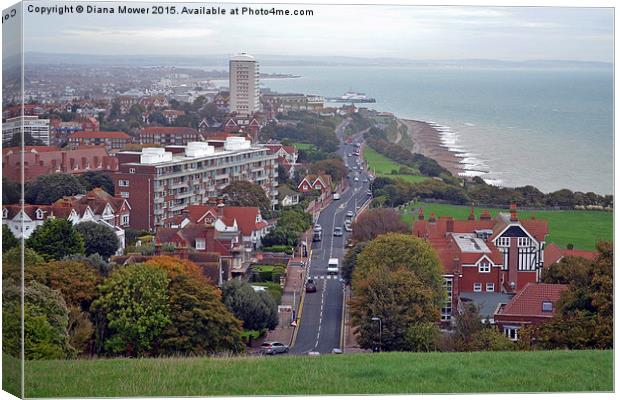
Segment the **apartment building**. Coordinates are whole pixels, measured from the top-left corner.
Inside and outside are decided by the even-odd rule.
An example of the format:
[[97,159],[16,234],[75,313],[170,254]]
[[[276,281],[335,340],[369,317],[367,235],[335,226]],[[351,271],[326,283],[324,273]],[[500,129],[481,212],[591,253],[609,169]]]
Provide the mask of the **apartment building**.
[[251,115],[260,110],[259,72],[259,64],[254,57],[244,53],[231,57],[229,63],[229,86],[230,90],[229,105],[230,112],[240,115]]
[[7,119],[2,125],[3,142],[11,140],[15,134],[21,134],[22,130],[24,134],[30,134],[35,139],[39,139],[45,145],[50,145],[50,119],[39,119],[38,116],[25,115]]
[[131,228],[152,229],[165,226],[167,221],[179,216],[188,205],[205,204],[210,197],[217,197],[226,186],[235,181],[245,180],[261,185],[271,200],[273,205],[277,204],[277,177],[276,156],[269,153],[268,148],[261,146],[253,146],[250,141],[242,137],[226,137],[222,147],[217,148],[205,142],[191,142],[186,146],[169,146],[165,148],[145,148],[138,152],[118,152],[119,171],[112,174],[116,195],[127,199],[132,208]]

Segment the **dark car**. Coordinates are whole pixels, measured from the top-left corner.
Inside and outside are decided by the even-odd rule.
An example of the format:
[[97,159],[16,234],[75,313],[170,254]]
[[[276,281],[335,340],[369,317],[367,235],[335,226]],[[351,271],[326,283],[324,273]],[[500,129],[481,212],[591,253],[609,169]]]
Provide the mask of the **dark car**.
[[305,289],[307,293],[316,292],[317,290],[316,284],[315,283],[313,279],[308,279],[305,286]]
[[260,348],[261,354],[268,355],[273,355],[281,353],[288,353],[289,349],[289,346],[281,343],[279,342],[271,341],[267,341],[262,344],[261,349]]

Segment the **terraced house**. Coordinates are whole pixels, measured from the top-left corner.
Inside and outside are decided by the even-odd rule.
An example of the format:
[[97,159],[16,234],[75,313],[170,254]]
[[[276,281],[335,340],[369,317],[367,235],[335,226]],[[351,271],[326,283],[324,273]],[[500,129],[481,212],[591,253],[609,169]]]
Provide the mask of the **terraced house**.
[[509,213],[499,213],[495,218],[491,218],[490,213],[485,210],[477,220],[472,209],[467,220],[455,220],[451,217],[436,218],[433,213],[426,220],[422,209],[419,213],[418,218],[413,227],[413,234],[427,241],[435,249],[444,268],[444,284],[450,299],[441,310],[441,320],[449,323],[457,308],[468,302],[472,302],[479,307],[481,316],[493,316],[500,304],[506,304],[514,295],[528,284],[539,282],[545,259],[545,238],[548,232],[547,221],[533,219],[519,220],[516,205],[512,204]]
[[219,196],[224,188],[234,181],[249,181],[260,185],[271,200],[273,205],[277,205],[277,179],[276,156],[269,153],[267,148],[253,145],[243,137],[226,137],[222,147],[217,148],[205,142],[192,142],[185,146],[169,146],[165,148],[144,148],[140,152],[126,151],[117,153],[119,164],[119,171],[112,174],[116,195],[126,198],[132,207],[132,215],[131,228],[152,229],[165,226],[168,221],[180,216],[189,205],[204,204],[211,198]]

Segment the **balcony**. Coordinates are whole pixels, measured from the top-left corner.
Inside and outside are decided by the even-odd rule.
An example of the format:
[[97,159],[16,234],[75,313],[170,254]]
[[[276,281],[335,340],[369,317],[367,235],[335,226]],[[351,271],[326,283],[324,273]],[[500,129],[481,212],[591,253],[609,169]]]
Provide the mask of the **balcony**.
[[172,212],[184,210],[187,206],[189,204],[182,203],[184,204],[176,204],[173,206],[168,209]]
[[174,189],[188,187],[188,183],[186,182],[177,182],[172,184],[168,187],[171,189]]

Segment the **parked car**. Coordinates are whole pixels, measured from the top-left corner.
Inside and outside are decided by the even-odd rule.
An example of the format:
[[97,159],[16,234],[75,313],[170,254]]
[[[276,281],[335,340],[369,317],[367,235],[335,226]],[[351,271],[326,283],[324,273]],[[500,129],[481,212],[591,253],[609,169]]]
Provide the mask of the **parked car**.
[[315,231],[322,231],[322,229],[321,225],[317,223],[316,225],[315,223],[314,230]]
[[343,229],[340,227],[335,227],[334,230],[333,235],[336,236],[343,236]]
[[372,191],[370,190],[368,190],[367,193],[368,196],[372,196]]
[[352,229],[350,221],[346,220],[348,221],[345,221],[344,226],[345,231],[350,232],[352,232]]
[[347,210],[346,217],[353,217],[354,215],[353,211],[349,210],[348,212]]
[[356,176],[354,179],[355,182],[358,182],[359,180],[358,176],[357,178]]
[[305,289],[307,293],[316,292],[317,290],[316,285],[313,279],[308,279],[305,286]]
[[339,200],[340,198],[340,194],[338,193],[334,193],[332,197],[333,197],[333,200]]
[[268,355],[273,355],[283,353],[288,353],[289,349],[289,346],[279,342],[271,341],[267,341],[262,344],[260,350],[261,354]]

